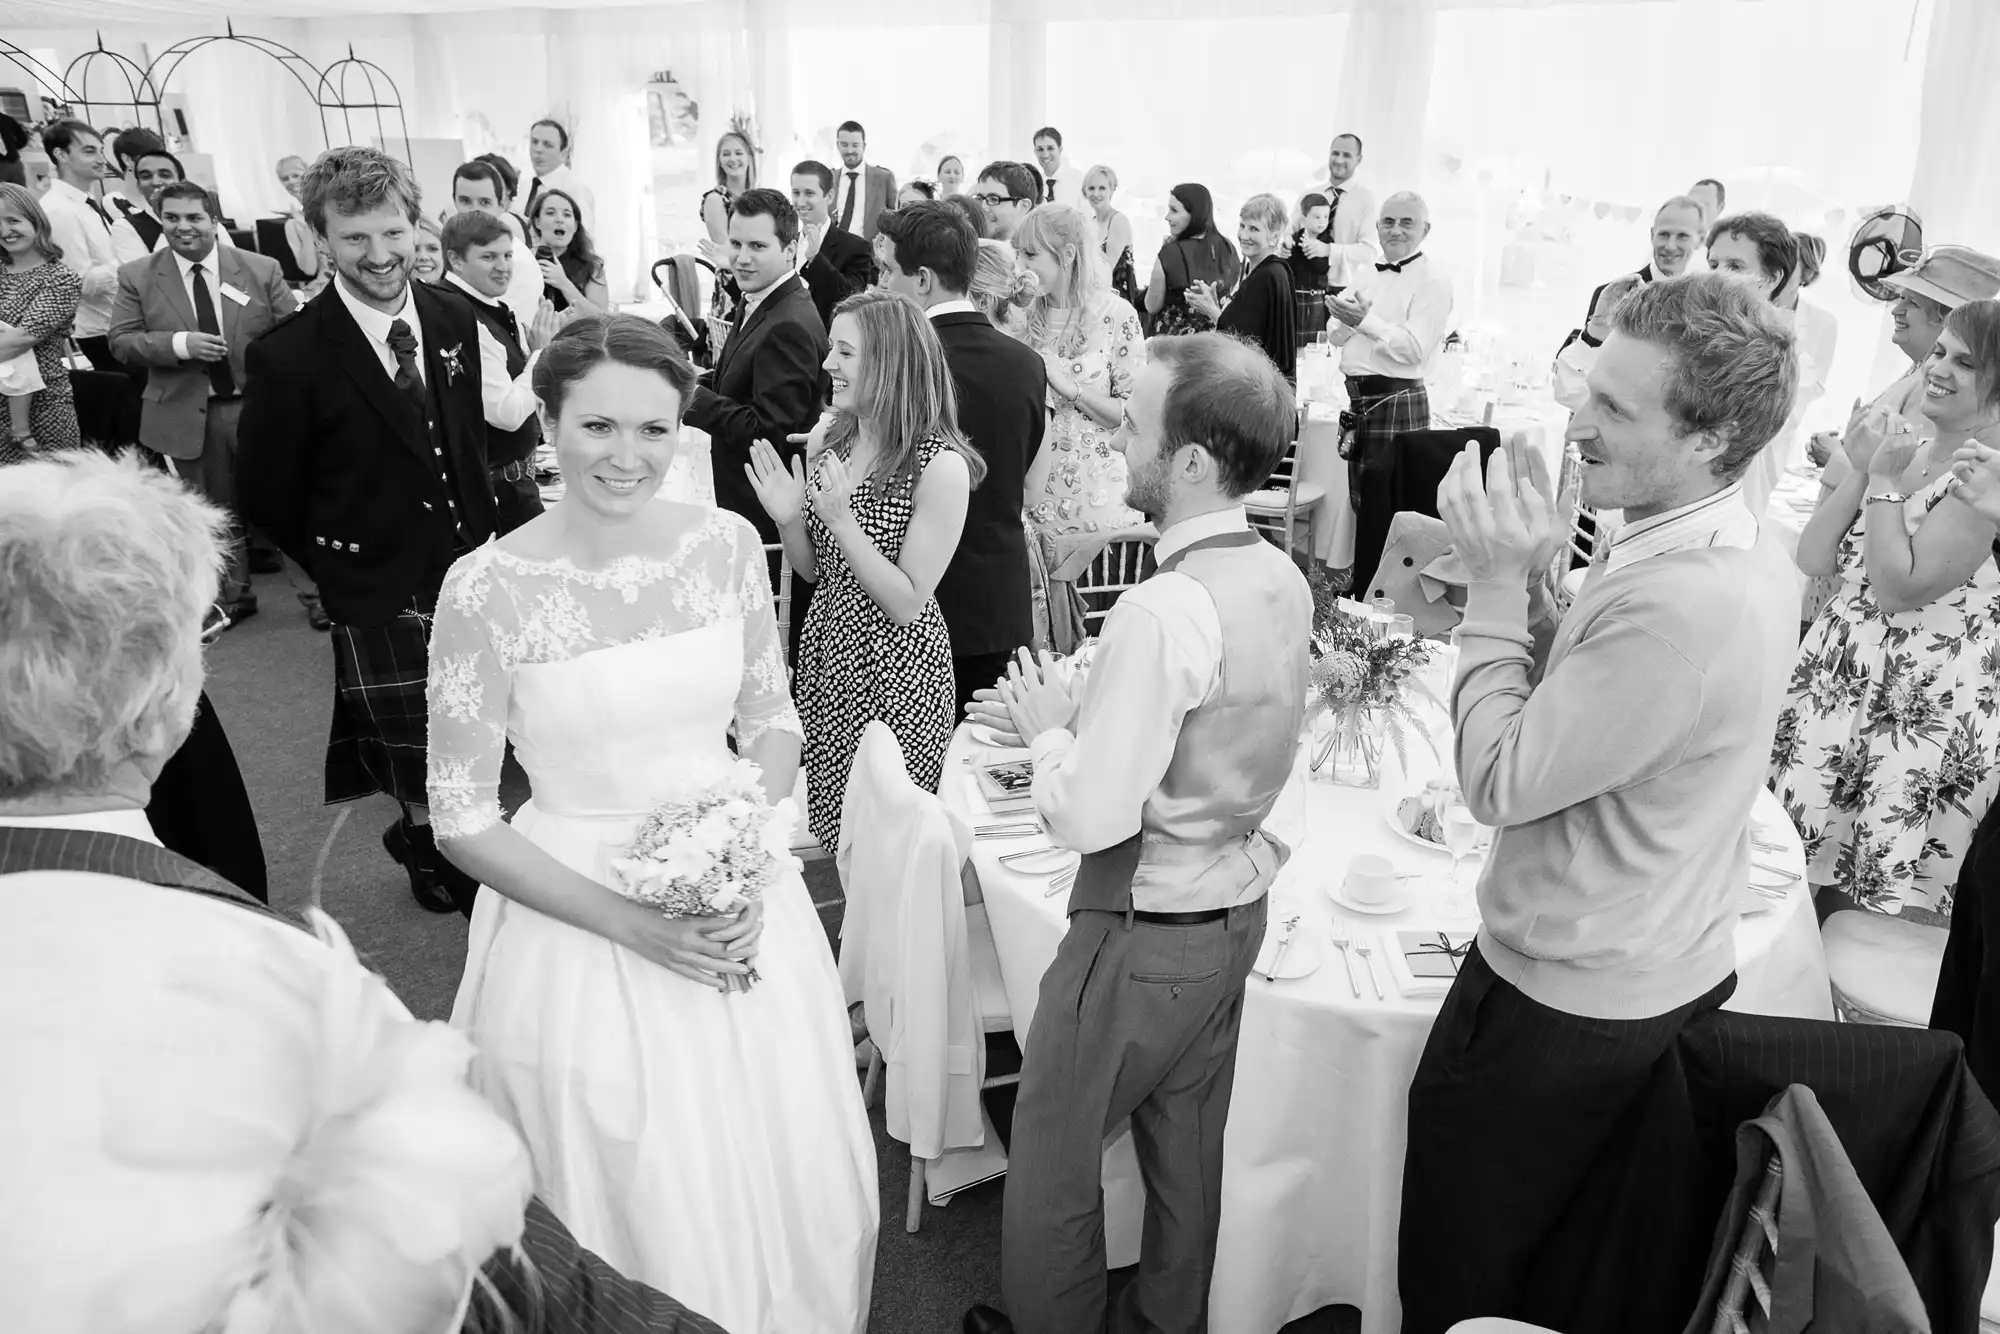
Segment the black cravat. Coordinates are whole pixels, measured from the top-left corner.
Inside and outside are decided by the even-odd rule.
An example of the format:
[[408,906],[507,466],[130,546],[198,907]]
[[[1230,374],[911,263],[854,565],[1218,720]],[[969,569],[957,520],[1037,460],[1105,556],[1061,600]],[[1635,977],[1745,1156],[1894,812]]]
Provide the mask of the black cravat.
[[1055,180],[1052,176],[1045,180],[1045,197],[1044,202],[1049,203],[1054,203],[1055,187]]
[[537,196],[541,191],[543,187],[539,177],[535,177],[531,183],[531,187],[524,210],[528,215],[532,216],[534,209],[534,204]]
[[[206,279],[204,266],[196,265],[192,271],[192,291],[198,331],[220,337],[221,332],[216,309]],[[219,360],[206,363],[206,371],[213,395],[223,397],[234,396],[236,388],[228,360],[226,356]]]
[[108,232],[112,226],[112,219],[100,200],[94,196],[86,195],[86,201],[100,219]]
[[1378,272],[1391,272],[1400,273],[1407,266],[1419,258],[1421,254],[1413,254],[1402,261],[1394,263],[1378,263],[1374,266]]
[[859,171],[848,171],[846,174],[849,184],[838,226],[844,231],[852,232],[852,221],[856,204],[856,197],[859,192],[858,179]]
[[395,387],[408,396],[419,416],[419,420],[428,425],[430,418],[424,383],[418,368],[417,357],[418,343],[407,321],[399,318],[392,322],[386,341],[396,357],[397,369],[394,379]]
[[516,312],[502,301],[488,302],[517,346],[525,346],[522,342]]

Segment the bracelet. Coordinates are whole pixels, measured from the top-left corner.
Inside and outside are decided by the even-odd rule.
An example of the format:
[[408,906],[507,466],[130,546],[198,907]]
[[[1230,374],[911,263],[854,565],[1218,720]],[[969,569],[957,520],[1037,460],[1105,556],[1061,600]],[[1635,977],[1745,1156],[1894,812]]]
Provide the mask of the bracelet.
[[1867,504],[1871,504],[1879,502],[1901,504],[1906,503],[1910,497],[1907,493],[1895,491],[1885,491],[1868,494],[1865,499]]

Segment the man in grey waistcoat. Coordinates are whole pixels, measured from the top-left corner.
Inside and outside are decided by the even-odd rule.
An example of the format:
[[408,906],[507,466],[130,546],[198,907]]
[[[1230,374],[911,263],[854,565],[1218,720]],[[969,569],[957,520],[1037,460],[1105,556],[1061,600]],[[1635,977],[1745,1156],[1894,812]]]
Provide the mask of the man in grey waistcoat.
[[1245,983],[1264,936],[1267,891],[1289,851],[1260,828],[1291,773],[1305,708],[1312,602],[1305,579],[1285,554],[1250,531],[1240,498],[1265,481],[1294,436],[1294,394],[1270,360],[1249,345],[1215,334],[1153,339],[1118,436],[1130,468],[1126,500],[1159,527],[1158,573],[1124,595],[1105,622],[1095,658],[1081,685],[1022,656],[1000,689],[975,697],[974,716],[1032,743],[1035,808],[1054,841],[1084,853],[1069,905],[1070,927],[1043,981],[1021,1076],[1004,1206],[1002,1287],[1009,1315],[975,1306],[964,1322],[973,1333],[1092,1334],[1105,1327],[1107,1294],[1100,1172],[1101,1144],[1129,1118],[1147,1198],[1142,1259],[1108,1324],[1113,1331],[1202,1332],[1218,1228],[1223,1147]]

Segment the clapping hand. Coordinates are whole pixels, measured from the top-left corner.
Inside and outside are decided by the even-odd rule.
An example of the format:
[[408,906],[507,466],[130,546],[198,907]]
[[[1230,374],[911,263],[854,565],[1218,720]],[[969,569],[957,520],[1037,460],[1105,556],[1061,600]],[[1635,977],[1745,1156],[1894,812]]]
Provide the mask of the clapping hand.
[[819,486],[810,493],[814,511],[829,530],[837,530],[854,521],[851,503],[854,482],[845,460],[835,453],[825,453],[820,459],[817,472]]
[[1601,342],[1609,335],[1612,316],[1625,299],[1642,285],[1642,280],[1637,273],[1627,273],[1607,283],[1587,320],[1586,330],[1592,338]]
[[818,457],[826,448],[827,434],[834,420],[834,412],[825,409],[809,433],[786,435],[787,443],[802,446],[808,470],[817,463]]
[[1482,482],[1478,443],[1469,442],[1439,487],[1438,508],[1472,582],[1527,587],[1538,572],[1547,568],[1564,533],[1558,520],[1545,465],[1536,451],[1522,450],[1526,467],[1518,476],[1513,451],[1496,449],[1488,462]]
[[1299,249],[1308,257],[1314,259],[1326,258],[1330,253],[1330,245],[1313,235],[1308,234],[1300,236]]
[[[1843,440],[1843,446],[1850,463],[1857,472],[1872,475],[1880,471],[1876,466],[1877,457],[1892,437],[1907,436],[1914,442],[1914,434],[1908,422],[1886,406],[1877,405],[1868,409],[1857,422],[1852,423]],[[1906,467],[1914,449],[1913,445],[1903,451],[1902,467]]]
[[759,440],[752,443],[750,461],[745,466],[745,472],[761,505],[776,525],[787,526],[799,520],[804,504],[806,491],[804,459],[794,455],[789,469],[776,450],[767,442]]
[[1951,470],[1958,483],[1951,493],[1991,522],[2000,523],[2000,451],[1975,439],[1962,446],[1954,455]]
[[1045,650],[1038,659],[1025,648],[1021,648],[1000,690],[1018,737],[1031,739],[1053,729],[1073,730],[1079,705],[1073,695],[1071,675]]
[[1016,731],[1012,713],[998,683],[994,686],[976,690],[966,708],[968,720],[984,726],[994,734],[998,745],[1013,747],[1025,746],[1028,742]]
[[1214,284],[1196,279],[1187,286],[1185,296],[1186,304],[1190,309],[1212,321],[1218,318],[1221,312],[1221,306],[1216,296]]
[[568,322],[563,312],[556,311],[552,303],[544,298],[540,303],[529,327],[528,341],[530,350],[540,350],[547,346]]
[[1369,311],[1371,303],[1355,289],[1350,287],[1329,299],[1328,307],[1332,320],[1351,328],[1357,328]]

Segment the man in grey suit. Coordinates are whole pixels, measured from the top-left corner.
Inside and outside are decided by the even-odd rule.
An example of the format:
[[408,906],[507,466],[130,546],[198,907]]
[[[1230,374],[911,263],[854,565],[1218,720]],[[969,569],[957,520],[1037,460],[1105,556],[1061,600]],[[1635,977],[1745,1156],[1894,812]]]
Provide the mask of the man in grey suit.
[[893,172],[886,168],[865,164],[866,131],[858,122],[850,120],[838,126],[835,143],[843,165],[836,176],[831,212],[834,225],[842,230],[854,232],[872,243],[878,232],[877,218],[881,211],[896,208],[899,187]]
[[[298,308],[277,260],[217,244],[219,208],[204,186],[179,180],[160,189],[155,202],[167,248],[122,266],[108,338],[115,357],[150,369],[140,428],[140,443],[168,460],[173,473],[236,517],[237,430],[245,381],[244,352],[249,344]],[[225,627],[257,612],[239,519],[217,605]]]

